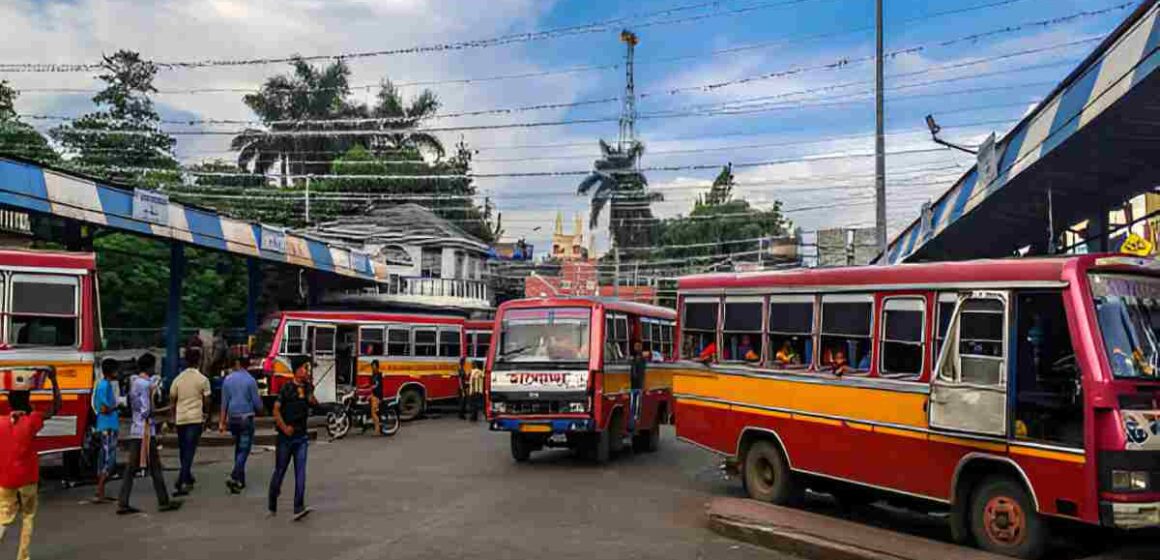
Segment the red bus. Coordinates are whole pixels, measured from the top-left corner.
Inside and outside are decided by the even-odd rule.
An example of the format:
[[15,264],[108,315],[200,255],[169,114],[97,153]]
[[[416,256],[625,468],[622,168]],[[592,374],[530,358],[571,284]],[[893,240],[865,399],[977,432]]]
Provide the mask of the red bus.
[[[620,451],[629,437],[633,448],[640,451],[654,451],[659,443],[660,425],[666,422],[671,405],[671,371],[649,366],[635,388],[630,375],[631,348],[636,341],[655,349],[658,356],[671,356],[676,314],[670,309],[620,301],[576,297],[515,300],[502,304],[497,311],[496,336],[487,365],[486,406],[491,430],[510,432],[512,458],[520,462],[528,460],[531,453],[546,447],[565,447],[574,449],[601,463]],[[638,403],[633,414],[633,392]]]
[[[93,420],[91,409],[91,393],[94,386],[94,353],[99,345],[98,302],[94,255],[87,253],[66,253],[0,249],[0,370],[54,368],[62,394],[62,408],[51,418],[33,442],[40,453],[71,452],[65,455],[70,462],[80,458],[80,451]],[[48,388],[33,392],[31,399],[35,408],[44,409],[51,404],[51,392]],[[0,390],[0,413],[9,413],[7,394]]]
[[[1078,256],[693,276],[678,280],[683,357],[714,354],[709,365],[684,362],[674,377],[677,437],[722,455],[739,471],[751,498],[792,504],[806,487],[830,492],[841,500],[864,501],[885,497],[947,508],[954,538],[999,553],[1028,558],[1042,555],[1050,527],[1075,522],[1131,529],[1160,526],[1160,285],[1160,262],[1121,256]],[[757,356],[743,357],[743,343]]]
[[369,385],[372,362],[378,361],[383,377],[385,391],[399,398],[401,419],[410,420],[420,415],[431,402],[457,398],[459,389],[457,370],[459,360],[464,354],[464,320],[458,317],[400,313],[320,311],[287,311],[275,314],[265,321],[256,354],[264,357],[260,365],[264,377],[268,378],[268,395],[274,395],[291,377],[290,360],[293,356],[312,355],[316,365],[313,373],[316,395],[321,403],[337,402],[338,388],[342,386]]
[[465,356],[473,362],[478,362],[482,363],[486,361],[488,356],[492,339],[492,334],[494,325],[494,321],[490,320],[469,320],[465,322]]

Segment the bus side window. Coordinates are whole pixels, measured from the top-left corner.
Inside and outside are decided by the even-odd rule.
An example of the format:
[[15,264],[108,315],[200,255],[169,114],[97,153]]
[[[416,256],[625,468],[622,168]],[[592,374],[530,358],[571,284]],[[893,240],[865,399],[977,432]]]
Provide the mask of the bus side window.
[[821,357],[820,366],[837,374],[867,372],[870,368],[870,355],[871,327],[873,316],[873,296],[868,295],[827,295],[822,298]]
[[813,340],[815,295],[797,295],[779,296],[775,295],[770,297],[768,326],[770,354],[775,367],[792,369],[805,368],[813,363]]
[[384,329],[381,327],[361,327],[359,337],[360,355],[367,356],[377,356],[384,355]]
[[997,299],[972,298],[964,302],[959,322],[959,342],[958,349],[962,383],[986,386],[1000,386],[1004,382],[1002,377],[1004,349],[1004,303]]
[[762,353],[762,312],[763,304],[760,299],[745,299],[733,300],[727,299],[725,305],[725,313],[723,329],[725,342],[721,360],[726,361],[756,363],[760,361]]
[[287,324],[286,331],[285,344],[283,353],[289,355],[300,355],[305,354],[305,337],[303,324],[298,323]]
[[628,360],[630,355],[629,340],[629,328],[627,316],[610,314],[606,316],[605,339],[605,362],[619,362]]
[[937,329],[935,335],[932,358],[935,364],[938,364],[939,355],[950,324],[953,316],[958,297],[957,293],[950,293],[944,292],[938,294],[936,306],[936,325]]
[[78,303],[79,282],[76,277],[26,274],[14,274],[11,278],[11,304],[8,317],[8,343],[15,346],[27,345],[36,346],[76,346],[79,342],[79,323],[80,307]]
[[1022,439],[1066,444],[1083,447],[1083,403],[1080,372],[1070,338],[1067,319],[1061,291],[1019,293],[1016,298],[1016,330],[1018,341],[1015,359],[1015,421],[1012,432],[1017,439]]
[[716,357],[716,332],[718,320],[719,304],[717,300],[707,301],[694,301],[687,299],[684,304],[682,330],[683,338],[681,352],[682,358],[692,360],[698,359],[701,354],[711,350],[713,356],[709,356],[709,360]]
[[434,357],[438,355],[437,346],[437,332],[435,329],[423,328],[417,328],[413,330],[414,336],[414,355],[418,357]]
[[460,332],[456,330],[439,330],[439,355],[445,357],[453,357],[457,358],[461,356],[460,341]]
[[404,327],[390,327],[387,331],[387,356],[411,356],[410,330]]
[[475,356],[482,359],[487,358],[491,341],[491,333],[487,332],[481,332],[476,334],[476,352]]
[[926,301],[921,297],[892,297],[884,300],[882,315],[882,328],[879,353],[880,359],[880,374],[886,377],[916,379],[922,374],[924,362],[925,347],[924,342]]

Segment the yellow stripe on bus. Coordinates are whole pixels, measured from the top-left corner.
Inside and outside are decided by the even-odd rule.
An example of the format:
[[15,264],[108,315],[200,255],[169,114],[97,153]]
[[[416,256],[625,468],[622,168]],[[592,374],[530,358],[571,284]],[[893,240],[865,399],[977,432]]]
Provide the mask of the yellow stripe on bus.
[[1081,454],[1054,451],[1028,447],[1022,447],[1014,445],[1009,447],[1010,454],[1022,455],[1081,464],[1085,463],[1085,456]]

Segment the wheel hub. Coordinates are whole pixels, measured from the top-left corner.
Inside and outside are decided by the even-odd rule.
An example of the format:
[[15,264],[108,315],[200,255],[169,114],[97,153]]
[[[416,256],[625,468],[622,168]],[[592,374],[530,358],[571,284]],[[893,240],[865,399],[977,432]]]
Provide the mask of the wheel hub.
[[983,516],[983,524],[989,538],[994,542],[1012,546],[1020,544],[1025,537],[1026,518],[1022,509],[1017,501],[1007,496],[997,496],[990,499],[984,507]]

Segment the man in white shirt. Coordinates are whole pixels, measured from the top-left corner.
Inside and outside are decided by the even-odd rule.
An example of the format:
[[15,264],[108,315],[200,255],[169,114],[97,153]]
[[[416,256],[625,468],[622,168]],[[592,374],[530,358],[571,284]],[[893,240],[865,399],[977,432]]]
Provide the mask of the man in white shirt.
[[176,377],[170,387],[170,400],[174,408],[181,467],[177,481],[174,495],[180,496],[186,495],[195,482],[191,470],[198,443],[208,419],[211,393],[210,381],[196,367],[201,363],[202,353],[201,349],[195,347],[187,349],[185,357],[187,368]]

